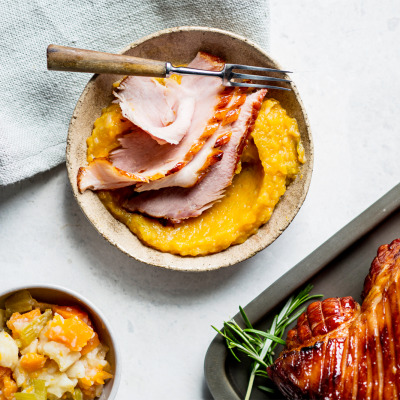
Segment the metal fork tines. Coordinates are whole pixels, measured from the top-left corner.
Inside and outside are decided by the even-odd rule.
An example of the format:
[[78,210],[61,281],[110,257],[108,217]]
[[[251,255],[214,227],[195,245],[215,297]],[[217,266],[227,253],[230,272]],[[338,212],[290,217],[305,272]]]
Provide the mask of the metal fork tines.
[[277,74],[283,74],[292,73],[289,71],[285,71],[272,68],[267,68],[236,64],[225,64],[225,67],[220,71],[212,71],[202,70],[184,67],[173,67],[170,63],[166,63],[167,76],[173,73],[184,75],[197,75],[218,77],[222,79],[224,86],[235,86],[246,87],[265,88],[283,90],[292,90],[286,87],[260,83],[254,83],[254,81],[266,81],[275,82],[290,83],[291,81],[287,79],[271,76],[247,73],[235,72],[233,71],[236,70],[250,72],[270,73]]

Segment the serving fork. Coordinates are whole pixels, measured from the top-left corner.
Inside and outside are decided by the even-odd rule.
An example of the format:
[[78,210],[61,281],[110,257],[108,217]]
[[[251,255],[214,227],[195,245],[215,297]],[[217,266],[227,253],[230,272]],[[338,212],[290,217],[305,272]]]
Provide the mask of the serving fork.
[[[226,64],[222,70],[218,71],[212,71],[183,67],[175,67],[169,62],[146,59],[125,55],[106,53],[69,47],[54,45],[49,45],[47,49],[47,66],[49,70],[81,72],[108,74],[128,75],[158,77],[165,78],[172,74],[187,75],[197,75],[221,78],[223,86],[233,86],[263,88],[283,90],[291,90],[289,87],[277,86],[269,84],[259,83],[254,83],[254,81],[265,81],[275,83],[290,83],[288,79],[267,75],[263,75],[263,73],[274,74],[279,75],[291,72],[277,69],[237,64]],[[247,73],[237,72],[234,71],[244,71]],[[261,73],[256,75],[251,72]]]

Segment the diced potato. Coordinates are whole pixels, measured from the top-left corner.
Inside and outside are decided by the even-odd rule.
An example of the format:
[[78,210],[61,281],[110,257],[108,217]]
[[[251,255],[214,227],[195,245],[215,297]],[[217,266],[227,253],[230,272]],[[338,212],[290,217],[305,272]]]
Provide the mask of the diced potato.
[[29,373],[26,371],[18,364],[18,366],[14,369],[13,374],[15,379],[18,386],[19,387],[25,388],[28,385],[29,381]]
[[0,334],[0,366],[13,369],[17,366],[18,362],[18,346],[10,335],[7,332],[3,331]]
[[70,379],[64,372],[59,372],[57,366],[53,366],[46,369],[39,374],[37,378],[45,381],[48,394],[55,396],[57,398],[61,398],[64,393],[68,392],[73,393],[74,389],[77,384],[77,379]]
[[86,374],[86,369],[87,363],[84,361],[79,360],[73,364],[66,372],[67,376],[72,379],[74,378],[78,379],[79,378],[84,378]]
[[52,341],[48,341],[43,347],[43,353],[53,360],[57,363],[61,372],[66,370],[81,357],[80,353],[76,351],[72,351],[66,346],[62,344]]
[[20,350],[20,352],[22,355],[30,353],[37,353],[38,351],[38,344],[39,340],[37,339],[33,340],[28,346]]

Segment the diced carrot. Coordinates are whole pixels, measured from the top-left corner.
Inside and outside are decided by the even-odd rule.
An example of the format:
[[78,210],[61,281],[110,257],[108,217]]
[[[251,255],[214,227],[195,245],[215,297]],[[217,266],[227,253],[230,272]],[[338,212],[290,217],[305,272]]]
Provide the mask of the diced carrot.
[[96,389],[99,385],[103,385],[107,379],[112,379],[113,375],[101,369],[92,377],[88,376],[83,378],[78,379],[78,385],[87,399],[94,399],[95,397]]
[[35,318],[40,317],[41,313],[40,309],[35,309],[31,311],[26,313],[21,314],[17,312],[13,313],[7,323],[7,327],[12,331],[12,334],[13,338],[18,338],[22,330],[26,325],[28,323],[35,319]]
[[45,334],[48,339],[65,345],[73,351],[81,351],[82,349],[94,335],[94,330],[83,321],[83,320],[76,316],[65,319],[56,314],[52,321],[49,324],[49,328]]
[[23,369],[29,372],[33,372],[38,370],[44,367],[45,364],[47,359],[45,356],[39,354],[33,353],[28,353],[24,355],[23,355],[20,360],[20,364]]
[[8,368],[0,367],[0,400],[13,400],[14,398],[14,394],[17,392],[18,388],[16,383],[13,379],[12,376],[12,370]]
[[87,377],[84,377],[79,379],[79,387],[82,389],[86,389],[90,388],[93,384],[94,383],[91,379]]
[[95,399],[96,395],[96,386],[84,386],[86,385],[82,384],[81,379],[80,379],[78,384],[81,389],[82,393],[84,394],[84,398],[87,400],[90,400]]
[[100,341],[96,332],[95,332],[93,337],[87,342],[86,346],[83,347],[81,351],[81,354],[84,355],[88,353],[97,347],[100,343]]
[[92,326],[92,324],[87,313],[80,308],[76,306],[59,306],[55,305],[57,306],[53,306],[53,313],[57,313],[63,317],[65,319],[70,318],[74,318],[72,317],[76,316],[84,321],[87,325]]
[[100,370],[93,378],[93,382],[94,380],[95,384],[100,384],[100,385],[104,384],[106,379],[109,379],[113,377],[113,375],[103,370]]
[[6,400],[13,400],[14,398],[14,394],[17,392],[18,388],[17,384],[16,383],[10,376],[6,376],[3,381],[3,395],[5,399]]
[[10,368],[8,368],[0,366],[0,381],[3,377],[4,376],[8,374],[8,371],[11,371]]

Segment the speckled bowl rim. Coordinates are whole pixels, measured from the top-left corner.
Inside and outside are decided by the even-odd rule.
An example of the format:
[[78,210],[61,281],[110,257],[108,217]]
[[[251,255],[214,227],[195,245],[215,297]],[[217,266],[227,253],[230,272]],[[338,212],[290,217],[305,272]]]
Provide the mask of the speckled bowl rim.
[[[164,253],[144,245],[133,233],[129,231],[138,242],[138,246],[142,246],[148,249],[145,257],[132,253],[119,244],[98,220],[94,221],[87,215],[85,202],[82,197],[77,188],[76,177],[72,170],[73,158],[71,151],[71,134],[73,130],[76,117],[87,93],[91,88],[98,75],[94,75],[86,86],[76,105],[69,127],[66,154],[68,174],[74,196],[83,212],[90,222],[102,236],[106,240],[130,257],[147,264],[173,270],[193,272],[199,272],[215,270],[224,267],[231,266],[250,258],[273,243],[291,223],[301,207],[307,195],[313,170],[314,152],[313,140],[307,114],[297,89],[292,81],[290,85],[302,114],[308,141],[309,151],[307,155],[307,163],[303,165],[305,178],[301,177],[303,190],[289,216],[282,220],[278,228],[266,243],[259,239],[252,247],[247,246],[245,252],[243,247],[256,234],[249,237],[244,243],[232,246],[220,252],[202,256],[182,256]],[[193,31],[214,32],[243,42],[254,49],[278,68],[281,69],[278,63],[256,44],[247,38],[231,32],[215,28],[196,26],[181,26],[158,31],[142,38],[125,47],[120,53],[124,53],[154,38],[172,33]],[[235,258],[224,256],[232,247],[242,246],[243,251],[239,252],[239,256]],[[120,229],[128,229],[124,224],[115,219],[116,224],[120,225]],[[164,256],[153,257],[149,255],[154,251]],[[269,221],[258,229],[261,233]],[[206,259],[211,260],[210,262],[201,262]],[[216,255],[218,262],[213,262]]]
[[[22,290],[52,290],[65,293],[83,304],[85,308],[89,313],[89,315],[96,314],[99,319],[104,325],[104,327],[108,334],[110,339],[110,348],[111,346],[114,354],[114,376],[112,379],[112,387],[111,391],[107,397],[101,396],[98,400],[115,400],[121,380],[120,359],[120,354],[119,347],[115,339],[115,336],[109,323],[100,310],[90,301],[77,292],[59,285],[41,284],[31,284],[29,285],[16,286],[6,290],[0,290],[0,301],[16,292]],[[108,384],[106,381],[105,386]]]

